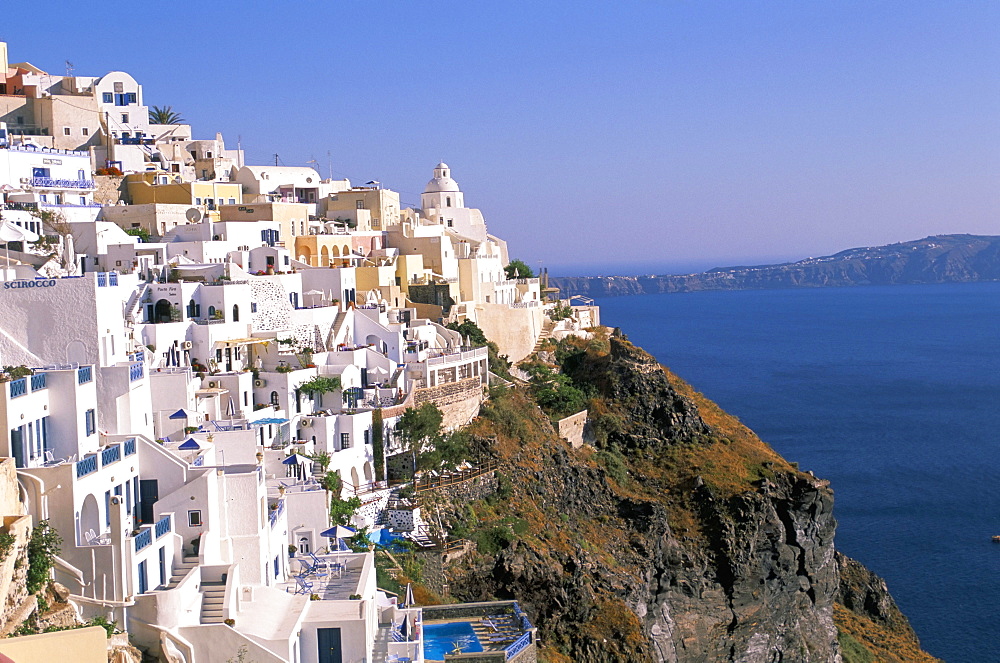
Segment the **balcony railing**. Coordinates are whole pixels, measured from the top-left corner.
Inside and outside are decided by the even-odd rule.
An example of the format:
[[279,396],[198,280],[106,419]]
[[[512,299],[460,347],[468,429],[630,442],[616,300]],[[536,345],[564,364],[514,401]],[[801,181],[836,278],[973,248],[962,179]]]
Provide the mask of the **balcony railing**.
[[97,456],[93,455],[85,458],[76,463],[76,475],[78,479],[93,473],[98,470]]
[[137,449],[136,438],[130,438],[125,440],[123,444],[124,448],[124,454],[126,457],[135,454]]
[[79,367],[78,372],[78,384],[83,384],[91,382],[93,378],[92,373],[92,366],[88,365]]
[[34,391],[46,388],[46,373],[38,373],[31,376],[31,390]]
[[152,544],[153,541],[152,530],[148,528],[144,528],[134,537],[135,545],[135,551],[138,552]]
[[95,184],[93,180],[81,180],[59,179],[44,177],[31,177],[30,184],[35,187],[42,188],[65,189],[69,188],[76,189],[95,189]]
[[103,467],[120,460],[121,458],[121,449],[119,445],[116,445],[105,448],[101,453],[101,466]]
[[14,380],[9,383],[10,395],[11,399],[25,395],[28,391],[27,378],[19,378],[21,379]]
[[38,211],[38,202],[7,202],[0,204],[0,209],[15,211]]
[[270,511],[269,515],[269,519],[271,528],[274,528],[280,516],[284,510],[285,503],[283,499],[277,502],[277,508]]
[[171,517],[168,515],[160,519],[155,524],[155,536],[157,540],[171,531]]
[[144,377],[144,365],[141,363],[134,363],[130,365],[129,373],[129,377],[130,383],[141,379]]

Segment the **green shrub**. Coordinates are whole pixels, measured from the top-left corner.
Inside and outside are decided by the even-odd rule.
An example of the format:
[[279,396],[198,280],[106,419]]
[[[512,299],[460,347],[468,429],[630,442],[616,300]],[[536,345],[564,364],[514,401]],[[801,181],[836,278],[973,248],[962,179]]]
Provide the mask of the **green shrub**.
[[49,525],[48,521],[43,520],[38,523],[33,530],[27,548],[28,563],[27,580],[27,592],[36,593],[48,583],[50,573],[55,557],[59,552],[62,540],[56,530]]
[[625,484],[628,480],[628,473],[626,464],[623,456],[615,449],[601,450],[594,453],[594,458],[604,469],[607,474],[619,484]]
[[476,542],[479,552],[489,555],[495,555],[499,553],[501,549],[508,548],[514,539],[514,534],[508,526],[501,525],[491,527],[482,529],[474,533],[472,538]]
[[838,630],[838,642],[840,646],[842,655],[843,663],[874,663],[875,657],[871,651],[849,633]]
[[16,540],[14,536],[8,532],[0,533],[0,561],[4,561],[12,551],[16,542]]

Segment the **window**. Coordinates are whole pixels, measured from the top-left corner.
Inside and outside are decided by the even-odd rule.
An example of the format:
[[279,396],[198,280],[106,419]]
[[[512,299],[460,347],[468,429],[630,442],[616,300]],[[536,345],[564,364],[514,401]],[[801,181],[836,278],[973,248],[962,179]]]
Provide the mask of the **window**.
[[202,169],[201,173],[201,177],[204,181],[208,179],[208,173],[207,169]]
[[86,180],[87,178],[87,174],[85,170],[83,169],[79,169],[78,172],[78,180]]
[[290,264],[290,259],[288,255],[284,256],[284,264],[285,266],[289,266]]
[[356,209],[361,210],[361,209],[365,209],[363,200],[359,200],[357,201],[356,202]]
[[39,198],[42,203],[48,202],[48,198],[47,194],[40,194]]
[[24,123],[24,117],[22,116],[16,116],[16,124],[21,125],[25,124]]
[[228,204],[232,205],[236,204],[236,199],[234,198],[229,198],[228,200]]
[[137,93],[127,93],[127,98],[126,100],[128,104],[136,104],[137,102]]
[[[233,304],[232,320],[235,322],[239,321],[239,309],[238,305]],[[238,346],[237,349],[238,351]]]
[[63,203],[62,194],[55,194],[54,196],[56,205],[60,205]]
[[203,525],[202,514],[201,510],[188,510],[188,523],[189,527],[199,527]]
[[202,200],[200,197],[196,197],[195,200],[195,205],[200,205],[202,204]]
[[66,136],[70,136],[71,134],[71,128],[69,127],[64,127],[64,135]]
[[81,134],[84,136],[89,136],[89,128],[83,127],[85,128],[81,128]]
[[96,431],[96,415],[94,409],[89,409],[85,411],[85,432],[86,436],[93,435]]
[[350,433],[344,432],[346,433],[341,433],[340,437],[341,443],[341,449],[347,449],[351,448],[350,437]]
[[453,221],[452,219],[448,219],[447,222],[447,227],[453,227]]
[[256,302],[252,302],[251,305],[251,313],[256,313],[257,311],[257,304]]
[[125,124],[129,123],[129,114],[127,113],[122,113],[121,116],[121,122]]
[[102,94],[102,102],[108,104],[113,103],[114,101],[113,93],[107,92]]
[[446,197],[446,207],[451,207],[452,205],[451,201],[451,197]]

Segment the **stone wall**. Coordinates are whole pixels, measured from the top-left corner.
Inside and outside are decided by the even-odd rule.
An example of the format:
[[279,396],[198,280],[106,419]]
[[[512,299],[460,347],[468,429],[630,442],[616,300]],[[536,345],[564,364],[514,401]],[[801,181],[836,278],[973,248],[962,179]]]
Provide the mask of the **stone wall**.
[[584,432],[588,417],[588,411],[584,410],[557,421],[557,428],[559,436],[569,441],[573,448],[580,448],[584,442]]
[[511,362],[518,363],[532,352],[543,327],[544,315],[541,307],[516,309],[502,304],[483,304],[476,307],[476,322],[488,339],[498,344],[500,354],[507,356]]
[[443,413],[443,428],[451,430],[465,425],[478,414],[483,397],[482,384],[479,377],[472,377],[454,382],[447,383],[432,387],[416,389],[414,395],[413,407],[418,407],[426,402],[433,402]]
[[94,177],[96,189],[93,195],[94,202],[103,205],[115,205],[122,200],[128,203],[127,194],[127,190],[124,184],[124,177],[114,176],[103,176],[99,175]]

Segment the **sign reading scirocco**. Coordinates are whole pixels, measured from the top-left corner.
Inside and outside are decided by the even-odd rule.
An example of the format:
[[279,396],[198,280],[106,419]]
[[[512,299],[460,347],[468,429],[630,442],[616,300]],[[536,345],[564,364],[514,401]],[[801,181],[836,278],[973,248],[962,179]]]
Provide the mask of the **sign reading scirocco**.
[[4,283],[4,289],[21,288],[37,288],[54,287],[57,283],[56,279],[48,279],[46,280],[34,280],[30,281],[26,280],[16,281],[9,281]]

